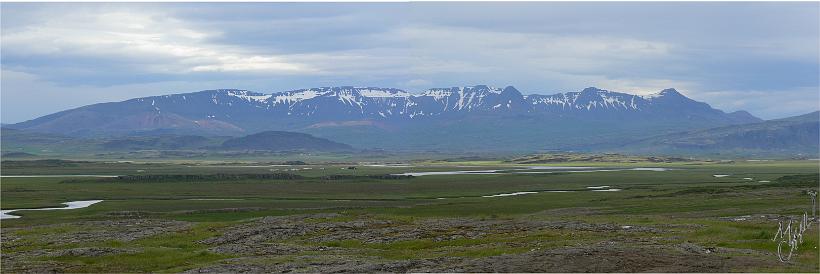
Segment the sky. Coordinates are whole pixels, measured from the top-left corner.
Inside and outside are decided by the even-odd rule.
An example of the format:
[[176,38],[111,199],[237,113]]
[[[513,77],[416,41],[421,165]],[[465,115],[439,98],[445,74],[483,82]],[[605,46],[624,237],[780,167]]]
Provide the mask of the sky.
[[725,111],[745,110],[764,119],[775,119],[820,110],[820,2],[781,3],[761,2],[731,3],[679,2],[657,3],[637,2],[405,3],[153,3],[149,4],[75,3],[0,3],[0,121],[14,123],[89,104],[148,96],[224,88],[236,88],[268,93],[322,86],[369,86],[401,88],[415,93],[429,88],[477,85],[514,86],[525,94],[552,94],[594,87],[635,94],[647,94],[673,87],[687,96]]

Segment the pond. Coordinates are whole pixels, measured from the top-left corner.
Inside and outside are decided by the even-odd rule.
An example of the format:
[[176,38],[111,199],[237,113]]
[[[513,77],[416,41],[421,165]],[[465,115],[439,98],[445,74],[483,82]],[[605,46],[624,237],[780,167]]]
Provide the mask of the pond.
[[84,208],[103,201],[104,200],[86,200],[84,201],[74,201],[62,203],[65,207],[44,208],[26,209],[20,209],[0,210],[0,219],[12,219],[21,218],[21,216],[13,215],[10,213],[18,211],[38,211],[59,210],[63,210]]
[[391,175],[410,176],[448,175],[501,174],[510,173],[517,174],[539,174],[562,173],[577,173],[600,172],[629,171],[653,171],[657,172],[673,170],[668,168],[650,167],[624,168],[610,168],[590,167],[568,166],[528,166],[524,167],[514,167],[507,169],[473,170],[440,171],[418,172],[410,172]]

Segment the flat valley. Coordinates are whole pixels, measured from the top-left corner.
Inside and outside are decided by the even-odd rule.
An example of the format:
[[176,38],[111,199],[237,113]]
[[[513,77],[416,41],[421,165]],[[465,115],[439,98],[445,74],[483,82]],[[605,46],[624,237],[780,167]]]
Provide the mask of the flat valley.
[[[550,162],[545,155],[480,160],[412,160],[376,162],[334,160],[278,161],[145,160],[126,161],[10,160],[2,161],[2,209],[19,218],[2,220],[2,266],[4,272],[499,272],[816,272],[820,266],[818,258],[818,228],[807,190],[818,190],[818,160],[774,160],[770,161],[670,159],[660,161],[613,155],[598,157],[573,156],[569,161]],[[788,262],[778,260],[778,222],[792,220],[794,227],[805,212],[811,221]],[[97,201],[79,208],[62,210],[18,210],[61,207],[72,201]]]

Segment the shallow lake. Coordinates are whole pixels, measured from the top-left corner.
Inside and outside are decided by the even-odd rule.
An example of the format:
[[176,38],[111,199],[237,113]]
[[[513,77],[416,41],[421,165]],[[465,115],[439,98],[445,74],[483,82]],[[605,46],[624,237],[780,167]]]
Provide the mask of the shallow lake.
[[61,177],[92,177],[107,178],[111,178],[121,176],[119,175],[2,175],[0,178],[40,178]]
[[571,173],[605,172],[624,171],[656,171],[656,172],[673,170],[668,168],[650,167],[626,168],[611,168],[589,167],[559,166],[529,166],[525,167],[514,167],[507,169],[477,170],[436,171],[424,172],[411,172],[396,174],[392,175],[411,176],[447,175],[456,175],[460,174],[464,175],[475,174],[501,174],[506,173],[529,174]]
[[87,200],[83,201],[76,201],[61,203],[67,207],[44,208],[26,209],[20,209],[0,210],[0,219],[12,219],[21,218],[21,216],[13,215],[9,213],[20,211],[36,211],[59,210],[63,210],[84,208],[103,201],[104,200]]

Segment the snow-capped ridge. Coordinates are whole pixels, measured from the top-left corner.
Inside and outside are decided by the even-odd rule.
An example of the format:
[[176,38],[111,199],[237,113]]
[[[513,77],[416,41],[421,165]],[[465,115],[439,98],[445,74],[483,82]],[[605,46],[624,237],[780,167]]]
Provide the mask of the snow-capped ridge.
[[[650,95],[637,95],[607,90],[595,87],[588,87],[581,90],[548,95],[536,94],[524,95],[513,86],[499,88],[487,85],[440,88],[432,88],[416,93],[394,88],[342,86],[309,88],[266,94],[236,89],[212,90],[207,93],[212,104],[228,106],[234,108],[239,107],[237,100],[224,98],[227,96],[248,102],[250,106],[269,112],[292,116],[315,117],[315,115],[343,115],[349,119],[415,119],[455,115],[461,115],[472,112],[510,114],[541,113],[555,115],[585,115],[589,113],[595,115],[607,115],[611,114],[626,115],[637,115],[641,113],[663,113],[685,109],[701,111],[716,111],[706,104],[689,99],[674,89],[666,89]],[[735,119],[756,120],[754,116],[739,113],[731,115]]]
[[[185,129],[221,134],[227,131],[285,128],[296,130],[317,125],[344,128],[365,125],[379,128],[378,132],[389,132],[417,126],[435,125],[444,128],[468,124],[484,126],[529,124],[533,126],[556,127],[574,127],[576,123],[591,122],[578,127],[608,126],[614,128],[636,126],[646,122],[650,125],[691,125],[695,124],[720,125],[755,122],[761,120],[745,112],[726,113],[713,108],[705,103],[692,100],[671,89],[664,90],[651,97],[604,90],[594,87],[549,95],[538,94],[524,95],[512,86],[501,88],[479,85],[464,87],[435,88],[412,94],[400,89],[348,86],[311,88],[265,94],[239,89],[224,89],[137,98],[120,102],[95,104],[42,117],[19,125],[28,128],[49,127],[57,133],[76,129],[79,135],[89,131],[110,132],[124,132],[128,130]],[[101,126],[97,123],[116,116],[118,121]],[[531,134],[540,134],[547,131],[536,128]],[[64,122],[55,118],[66,117]]]
[[246,90],[225,90],[224,92],[226,95],[236,97],[246,101],[253,102],[263,103],[273,96],[272,95],[248,91]]
[[646,95],[639,95],[643,98],[647,100],[650,100],[658,98],[665,97],[669,96],[670,97],[674,96],[685,97],[685,96],[673,88],[668,88],[658,92]]
[[612,91],[602,89],[595,87],[587,87],[580,92],[583,93],[608,93]]
[[383,98],[396,97],[409,97],[412,95],[404,90],[396,89],[389,89],[373,88],[367,87],[369,88],[359,88],[358,92],[361,96],[370,97],[379,97]]
[[317,89],[305,89],[301,90],[289,91],[277,93],[272,94],[270,101],[275,104],[289,103],[293,103],[314,98],[320,96],[322,96],[328,93],[328,91]]

